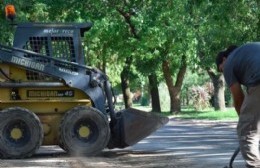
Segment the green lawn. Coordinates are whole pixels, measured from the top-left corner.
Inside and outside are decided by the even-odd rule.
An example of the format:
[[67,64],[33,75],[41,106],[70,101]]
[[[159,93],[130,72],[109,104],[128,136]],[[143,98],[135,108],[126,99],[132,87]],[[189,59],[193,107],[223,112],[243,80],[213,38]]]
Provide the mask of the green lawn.
[[175,116],[175,117],[185,119],[199,119],[216,120],[238,120],[238,118],[237,114],[234,109],[235,108],[228,108],[224,111],[214,111],[214,109],[209,109],[205,110],[197,111],[193,109],[182,109],[182,112],[176,115]]
[[[212,108],[211,108],[204,110],[196,110],[193,108],[182,108],[182,111],[176,115],[174,115],[168,112],[162,112],[161,114],[165,116],[172,116],[176,118],[187,119],[192,119],[211,120],[228,120],[237,121],[238,119],[237,113],[236,112],[234,108],[226,108],[226,110],[224,111],[216,111]],[[151,111],[151,107],[147,106],[142,106],[138,104],[134,104],[134,106],[132,107],[145,111]]]

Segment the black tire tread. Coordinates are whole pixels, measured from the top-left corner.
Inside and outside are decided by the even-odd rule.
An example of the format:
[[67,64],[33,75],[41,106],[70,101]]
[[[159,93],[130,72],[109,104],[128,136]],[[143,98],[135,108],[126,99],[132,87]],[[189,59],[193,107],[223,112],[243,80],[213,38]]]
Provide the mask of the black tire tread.
[[[68,146],[63,142],[63,140],[61,132],[62,132],[62,128],[65,126],[65,122],[68,117],[73,113],[78,112],[82,110],[86,110],[87,109],[97,114],[105,121],[107,121],[106,125],[107,125],[108,130],[108,134],[104,138],[105,142],[104,140],[103,144],[98,145],[104,148],[106,147],[109,141],[110,137],[110,130],[108,120],[104,114],[95,108],[88,106],[78,106],[73,108],[66,113],[65,114],[62,119],[60,124],[59,131],[59,146],[64,150],[71,154],[74,154],[74,152],[70,150]],[[100,148],[95,151],[90,152],[92,153],[86,152],[80,152],[77,154],[88,156],[94,156],[101,152]]]
[[38,144],[30,151],[29,151],[26,153],[15,156],[7,154],[3,152],[1,152],[1,158],[8,159],[21,159],[30,157],[38,150],[42,143],[44,135],[43,132],[43,128],[41,123],[40,120],[37,115],[27,109],[19,107],[11,107],[6,109],[5,109],[0,112],[1,113],[5,113],[5,114],[9,113],[13,113],[13,111],[17,111],[18,110],[23,111],[25,116],[29,118],[27,119],[34,120],[35,120],[36,124],[40,127],[42,131],[38,133],[39,138],[40,136]]

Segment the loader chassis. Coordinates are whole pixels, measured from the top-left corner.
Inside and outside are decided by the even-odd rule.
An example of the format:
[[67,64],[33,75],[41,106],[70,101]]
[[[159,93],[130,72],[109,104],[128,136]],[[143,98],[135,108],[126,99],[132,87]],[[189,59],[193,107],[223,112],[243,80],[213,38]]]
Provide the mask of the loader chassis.
[[[107,123],[104,98],[98,99],[94,99],[89,96],[87,89],[89,78],[86,74],[91,72],[83,66],[84,62],[80,39],[84,32],[90,29],[91,24],[61,24],[57,25],[51,24],[37,24],[27,23],[29,24],[18,24],[14,40],[14,47],[0,46],[0,55],[1,61],[0,66],[1,70],[0,77],[0,109],[5,112],[5,118],[16,118],[13,114],[20,112],[23,113],[29,113],[30,117],[34,119],[38,126],[38,133],[36,137],[32,137],[35,130],[30,130],[30,126],[24,122],[30,119],[23,118],[19,118],[12,120],[3,127],[2,141],[0,143],[0,152],[4,158],[18,158],[30,156],[40,145],[59,145],[67,151],[69,144],[62,143],[60,137],[65,136],[60,134],[61,124],[69,121],[64,121],[64,114],[76,107],[92,107],[98,101],[102,101],[95,108],[99,108],[101,115],[104,115],[103,122]],[[100,123],[92,123],[91,127],[87,124],[82,124],[77,126],[76,130],[80,140],[87,142],[87,139],[92,136],[99,136],[92,130]],[[22,144],[38,138],[40,142],[36,142],[34,147],[28,151],[25,150]],[[79,77],[84,76],[83,80],[84,84],[73,84],[81,79],[73,80]],[[104,145],[99,145],[104,149],[109,139],[109,131]],[[94,154],[95,150],[82,153],[90,154]],[[5,145],[10,149],[2,149]],[[18,150],[26,151],[19,154]],[[92,109],[83,109],[86,111],[92,111]],[[68,152],[76,152],[73,149]],[[102,90],[99,87],[95,90]],[[12,145],[16,148],[12,150]]]
[[[91,67],[85,66],[84,56],[81,43],[81,39],[86,31],[90,29],[92,25],[89,23],[67,24],[58,24],[24,23],[18,25],[15,33],[13,47],[9,47],[0,45],[0,153],[0,157],[5,158],[21,158],[30,156],[42,145],[58,145],[66,151],[73,154],[95,155],[106,147],[112,148],[119,147],[123,148],[136,143],[167,122],[168,120],[160,116],[144,115],[137,110],[131,109],[115,113],[113,105],[111,87],[107,77],[104,73],[97,69]],[[142,126],[143,120],[146,120],[146,127]]]

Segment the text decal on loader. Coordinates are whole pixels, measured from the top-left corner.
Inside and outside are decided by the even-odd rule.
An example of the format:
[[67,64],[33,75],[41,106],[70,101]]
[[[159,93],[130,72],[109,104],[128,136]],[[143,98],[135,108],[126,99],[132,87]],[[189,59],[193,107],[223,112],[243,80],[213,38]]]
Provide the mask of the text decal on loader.
[[27,90],[27,97],[74,97],[74,91],[72,90]]
[[44,28],[43,33],[50,34],[64,34],[62,35],[66,34],[69,35],[73,35],[74,31],[69,29],[60,29],[62,30],[58,29],[52,29],[54,28],[50,29],[45,29]]
[[30,68],[42,71],[44,71],[45,66],[43,65],[45,64],[41,64],[41,63],[28,60],[24,59],[14,56],[12,56],[11,61],[12,62],[16,64],[24,66]]

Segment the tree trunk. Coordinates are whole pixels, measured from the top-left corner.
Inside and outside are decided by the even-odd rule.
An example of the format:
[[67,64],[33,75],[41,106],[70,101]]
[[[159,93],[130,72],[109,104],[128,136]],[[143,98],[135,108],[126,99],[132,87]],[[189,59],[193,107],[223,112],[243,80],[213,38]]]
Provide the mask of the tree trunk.
[[132,59],[131,57],[127,57],[125,62],[125,66],[122,71],[120,75],[121,79],[121,85],[123,96],[125,107],[126,108],[128,108],[132,106],[131,91],[130,92],[129,79],[130,67],[132,63]]
[[207,71],[213,83],[214,89],[214,109],[217,110],[225,110],[226,106],[225,105],[225,93],[224,95],[225,87],[225,83],[223,74],[219,75],[216,75],[211,69],[207,69]]
[[151,100],[152,108],[152,112],[156,112],[160,113],[161,112],[160,101],[159,97],[158,84],[157,77],[155,73],[153,73],[148,76],[150,88],[151,99],[152,101]]
[[177,113],[181,111],[181,88],[186,70],[187,69],[186,58],[187,57],[183,56],[181,66],[178,73],[175,84],[174,86],[173,81],[171,74],[170,68],[170,64],[168,60],[164,60],[162,64],[162,66],[164,77],[166,81],[167,86],[169,91],[171,105],[170,110],[171,108],[171,113]]
[[[125,66],[122,71],[120,77],[121,75],[121,84],[124,100],[126,109],[127,108],[132,106],[132,102],[130,89],[129,84],[129,79],[130,67],[133,61],[133,57],[131,56],[130,56],[126,58]],[[116,8],[116,9],[119,13],[124,19],[126,23],[127,23],[129,27],[130,33],[136,40],[139,40],[140,38],[137,33],[137,30],[134,24],[131,19],[131,18],[133,15],[134,14],[128,11],[124,11],[124,9]]]
[[185,96],[184,101],[185,99],[185,104],[183,105],[188,106],[189,106],[190,102],[188,91],[188,89],[189,88],[185,87]]
[[224,92],[225,90],[224,79],[223,75],[219,75],[221,76],[217,76],[219,77],[215,79],[213,83],[214,87],[214,106],[215,110],[225,110],[226,106],[225,105],[225,97]]

